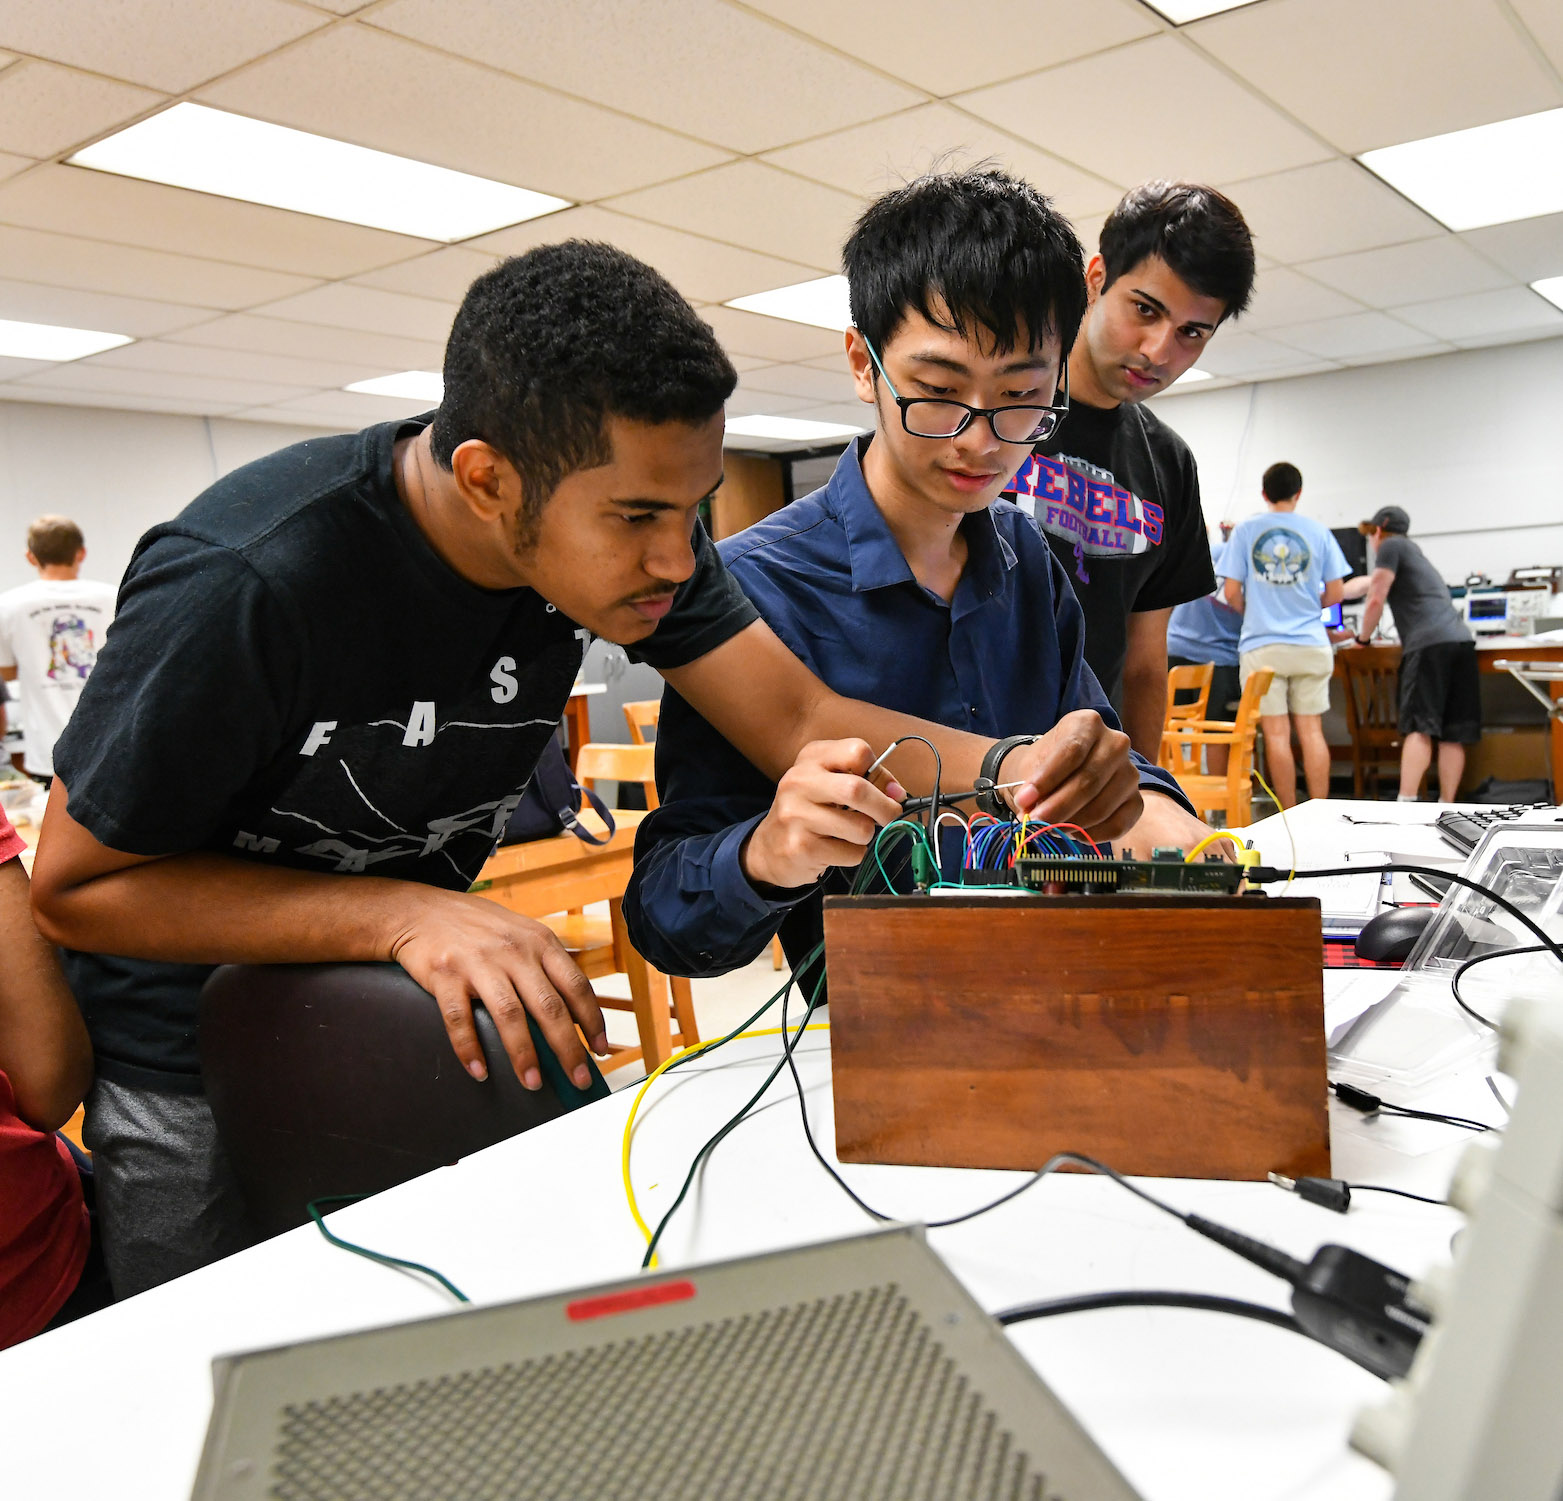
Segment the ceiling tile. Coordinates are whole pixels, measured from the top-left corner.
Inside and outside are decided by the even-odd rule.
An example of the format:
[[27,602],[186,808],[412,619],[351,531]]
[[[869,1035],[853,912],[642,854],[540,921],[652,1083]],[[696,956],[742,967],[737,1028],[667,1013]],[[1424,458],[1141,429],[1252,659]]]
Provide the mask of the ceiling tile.
[[1458,348],[1467,349],[1493,347],[1518,343],[1535,342],[1545,339],[1552,339],[1560,336],[1555,328],[1532,328],[1511,331],[1504,333],[1488,334],[1472,339],[1459,338],[1450,341]]
[[[1098,55],[956,98],[961,106],[1110,181],[1126,186],[1155,177],[1218,182],[1278,171],[1327,158],[1329,149],[1249,92],[1174,35],[1159,35]],[[1069,109],[1069,100],[1122,100],[1122,109]],[[1135,101],[1167,100],[1174,79],[1176,104],[1147,113]]]
[[353,279],[356,283],[415,296],[459,303],[472,281],[498,264],[499,256],[477,251],[464,245],[444,247],[404,262],[380,268]]
[[25,380],[24,385],[46,385],[52,388],[115,393],[149,398],[168,397],[187,402],[205,403],[214,411],[271,403],[305,394],[305,388],[254,381],[239,381],[152,371],[119,369],[76,362]]
[[254,309],[259,316],[419,340],[444,347],[456,309],[452,304],[342,282],[318,288]]
[[849,403],[855,400],[853,383],[842,351],[838,369],[834,372],[800,364],[777,365],[753,372],[744,378],[742,385],[745,390],[768,392],[799,397],[818,403]]
[[1454,352],[1454,345],[1440,341],[1423,343],[1413,347],[1370,351],[1344,358],[1341,363],[1345,366],[1355,368],[1381,364],[1396,363]]
[[429,409],[427,403],[347,392],[333,392],[293,398],[270,405],[267,410],[279,420],[294,420],[311,417],[341,424],[343,430],[357,430],[379,422],[418,415]]
[[832,353],[841,358],[843,335],[837,332],[724,307],[709,307],[701,310],[701,316],[711,325],[725,349],[754,358],[780,363],[797,362]]
[[568,6],[516,5],[513,0],[396,0],[368,17],[370,23],[726,147],[750,154],[919,103],[921,95],[775,24],[717,0],[682,0],[676,5],[647,4],[644,0],[576,0]]
[[1224,185],[1253,229],[1257,248],[1275,261],[1293,263],[1445,234],[1442,227],[1356,163],[1338,160]]
[[0,382],[6,382],[33,372],[52,368],[52,362],[16,359],[7,357],[0,357]]
[[610,201],[607,205],[633,215],[792,260],[820,270],[834,271],[839,268],[841,243],[864,205],[859,199],[755,161],[737,162]]
[[854,194],[878,195],[922,173],[992,161],[1025,178],[1051,196],[1066,215],[1111,210],[1121,194],[1118,188],[1079,170],[947,104],[933,103],[767,154],[766,161]]
[[0,152],[0,181],[14,176],[35,164],[32,158]]
[[174,336],[172,341],[340,363],[361,363],[376,369],[378,373],[392,373],[410,369],[440,369],[443,353],[441,344],[255,316],[251,314],[234,314],[183,331]]
[[1374,307],[1384,308],[1509,285],[1510,278],[1453,236],[1445,236],[1309,262],[1298,268],[1311,277]]
[[726,403],[726,413],[732,417],[762,414],[769,415],[789,415],[798,409],[812,404],[810,399],[761,391],[749,390],[740,385]]
[[116,125],[131,120],[163,101],[163,95],[41,61],[24,60],[0,73],[0,149],[37,158],[49,157],[91,140]]
[[1528,49],[1493,0],[1438,0],[1433,12],[1425,0],[1268,0],[1189,26],[1185,33],[1345,152],[1351,154],[1552,107],[1563,102],[1563,91]]
[[727,153],[623,116],[354,22],[317,35],[200,92],[201,100],[227,109],[577,201],[621,192],[722,162]]
[[0,15],[0,45],[171,93],[181,92],[329,22],[329,18],[280,0],[225,0],[218,6],[206,0],[116,0],[106,5],[99,0],[50,0],[45,4],[10,5]]
[[308,428],[337,433],[350,431],[365,424],[348,422],[336,417],[320,416],[294,409],[259,407],[232,411],[225,415],[225,420]]
[[1417,303],[1395,309],[1395,316],[1430,335],[1442,339],[1481,339],[1489,335],[1536,329],[1548,329],[1563,333],[1563,312],[1527,287],[1510,287],[1504,289]]
[[20,228],[0,225],[0,263],[13,278],[145,298],[175,300],[207,307],[235,310],[307,289],[314,283],[308,278],[162,252]]
[[1390,352],[1425,345],[1428,341],[1426,334],[1411,328],[1383,312],[1360,313],[1273,330],[1274,337],[1305,351],[1323,357],[1349,361],[1358,356]]
[[1322,319],[1361,310],[1351,298],[1280,265],[1260,269],[1256,278],[1254,298],[1236,326],[1245,332],[1254,332],[1281,325]]
[[1300,364],[1303,360],[1296,349],[1257,334],[1225,329],[1217,333],[1199,360],[1199,367],[1214,375],[1237,377],[1249,376],[1261,371]]
[[609,242],[647,262],[665,275],[684,296],[698,302],[723,302],[731,298],[813,278],[820,273],[814,266],[788,261],[593,206],[586,206],[500,231],[470,243],[485,250],[508,255],[520,254],[539,245],[577,237]]
[[41,404],[199,416],[218,415],[210,401],[181,399],[174,397],[79,389],[68,386],[44,386],[31,381],[15,381],[2,387],[4,400]]
[[213,318],[212,309],[3,279],[0,283],[0,318],[48,323],[139,337],[158,335]]
[[1563,8],[1558,5],[1556,0],[1509,0],[1510,7],[1546,55],[1556,69],[1563,72]]
[[836,403],[806,407],[786,415],[812,420],[838,423],[866,431],[872,430],[875,424],[873,409],[864,403],[854,401],[849,403]]
[[1556,214],[1470,231],[1459,236],[1461,240],[1501,266],[1519,280],[1529,282],[1563,273],[1563,214]]
[[337,389],[354,381],[385,373],[380,363],[297,359],[290,356],[148,339],[107,351],[79,363],[108,367],[235,380],[253,380],[294,387]]
[[0,222],[130,244],[320,278],[347,276],[410,257],[435,246],[424,240],[75,167],[48,165],[0,186]]
[[1014,76],[1017,54],[997,39],[1025,38],[1023,69],[1049,66],[1112,47],[1158,30],[1154,17],[1130,0],[1095,0],[1087,6],[1076,0],[992,0],[982,8],[980,24],[971,24],[942,0],[860,0],[846,5],[837,0],[752,0],[752,7],[940,97]]

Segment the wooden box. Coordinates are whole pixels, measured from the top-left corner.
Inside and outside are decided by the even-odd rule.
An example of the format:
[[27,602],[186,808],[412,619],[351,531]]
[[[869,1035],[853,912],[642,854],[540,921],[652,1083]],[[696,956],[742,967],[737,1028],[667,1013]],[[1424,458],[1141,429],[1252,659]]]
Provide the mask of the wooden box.
[[838,1158],[847,1161],[1034,1170],[1058,1150],[1080,1151],[1129,1174],[1230,1179],[1329,1174],[1320,905],[1311,899],[1111,895],[1096,897],[829,897],[824,914]]

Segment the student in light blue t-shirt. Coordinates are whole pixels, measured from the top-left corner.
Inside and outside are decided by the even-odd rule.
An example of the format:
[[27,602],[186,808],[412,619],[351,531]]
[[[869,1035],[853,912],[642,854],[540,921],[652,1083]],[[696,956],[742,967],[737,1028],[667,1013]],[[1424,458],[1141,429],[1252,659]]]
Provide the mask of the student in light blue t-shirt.
[[1333,653],[1322,618],[1322,609],[1341,600],[1349,567],[1335,538],[1318,520],[1296,514],[1303,478],[1294,464],[1271,464],[1261,482],[1267,510],[1238,524],[1217,565],[1229,606],[1243,612],[1239,665],[1244,684],[1256,669],[1270,667],[1275,675],[1260,704],[1261,727],[1275,791],[1284,807],[1296,802],[1296,764],[1290,744],[1294,726],[1300,743],[1308,796],[1328,797],[1330,755],[1322,731],[1322,716],[1328,706]]

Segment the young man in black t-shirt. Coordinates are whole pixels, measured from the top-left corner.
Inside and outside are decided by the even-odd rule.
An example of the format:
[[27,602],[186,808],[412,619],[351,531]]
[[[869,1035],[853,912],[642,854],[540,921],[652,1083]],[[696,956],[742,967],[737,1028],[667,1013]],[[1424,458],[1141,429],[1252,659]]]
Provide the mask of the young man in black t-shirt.
[[[911,731],[938,743],[949,784],[971,785],[993,740],[917,721],[833,694],[758,619],[697,522],[697,508],[722,482],[723,406],[737,378],[711,331],[657,272],[611,247],[576,241],[538,249],[479,278],[461,304],[445,356],[445,397],[434,415],[299,444],[230,474],[141,541],[123,583],[117,620],[56,755],[56,775],[35,865],[34,910],[45,936],[70,950],[69,972],[93,1037],[98,1073],[87,1114],[109,1269],[121,1297],[237,1249],[249,1236],[201,1088],[195,1026],[199,990],[214,963],[396,961],[437,1000],[456,1055],[477,1080],[488,1072],[471,1020],[474,999],[491,1012],[516,1075],[534,1089],[541,1081],[528,1015],[579,1089],[601,1089],[575,1027],[600,1053],[607,1044],[593,991],[549,929],[468,892],[563,712],[589,633],[631,646],[754,763],[779,778],[809,742],[843,740],[840,798],[861,848],[900,807],[864,777],[877,747]],[[1015,804],[1054,821],[1082,816],[1114,835],[1139,815],[1135,783],[1106,810],[1098,793],[1121,783],[1127,756],[1099,720],[1097,732],[1023,746],[1004,762]]]
[[1098,252],[1086,267],[1089,307],[1068,363],[1071,409],[1066,423],[1019,469],[1011,498],[1031,514],[1067,571],[1086,619],[1086,654],[1139,754],[1156,760],[1165,712],[1167,624],[1173,607],[1208,595],[1215,587],[1193,456],[1184,442],[1141,403],[1171,385],[1194,364],[1218,326],[1247,307],[1256,269],[1250,233],[1236,205],[1212,188],[1152,181],[1127,193],[1102,228]]

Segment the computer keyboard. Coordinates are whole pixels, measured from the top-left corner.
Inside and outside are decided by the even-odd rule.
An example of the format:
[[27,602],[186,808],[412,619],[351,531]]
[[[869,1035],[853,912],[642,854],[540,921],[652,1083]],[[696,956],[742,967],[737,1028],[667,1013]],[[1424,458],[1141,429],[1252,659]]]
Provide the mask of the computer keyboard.
[[1490,827],[1499,822],[1518,819],[1535,814],[1540,810],[1552,811],[1549,804],[1485,808],[1470,812],[1443,811],[1437,815],[1435,822],[1441,838],[1463,854],[1470,854]]

